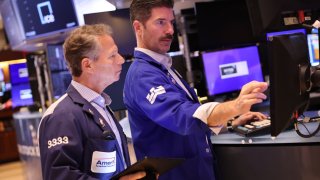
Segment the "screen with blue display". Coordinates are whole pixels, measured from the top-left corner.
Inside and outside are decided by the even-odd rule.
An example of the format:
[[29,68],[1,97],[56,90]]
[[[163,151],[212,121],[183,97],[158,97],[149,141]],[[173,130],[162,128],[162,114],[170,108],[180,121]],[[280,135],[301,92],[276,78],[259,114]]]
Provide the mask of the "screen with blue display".
[[12,106],[13,108],[18,107],[32,105],[33,103],[33,98],[31,88],[29,83],[20,83],[22,84],[18,84],[12,85],[11,94],[12,102]]
[[289,30],[274,32],[270,32],[266,34],[267,41],[268,40],[270,40],[268,39],[274,36],[276,36],[288,34],[301,33],[306,34],[306,30],[304,29],[295,29],[293,30]]
[[308,34],[307,36],[308,46],[309,56],[311,65],[314,66],[319,65],[319,59],[320,61],[319,52],[319,39],[318,34]]
[[10,64],[9,66],[10,80],[11,84],[28,83],[29,81],[28,77],[28,73],[27,64],[25,63],[18,63],[16,64]]
[[237,48],[225,50],[210,52],[202,52],[202,58],[205,74],[208,93],[209,96],[213,96],[226,93],[237,91],[241,89],[243,85],[253,80],[264,81],[263,75],[260,62],[259,54],[257,46],[248,46],[250,47]]

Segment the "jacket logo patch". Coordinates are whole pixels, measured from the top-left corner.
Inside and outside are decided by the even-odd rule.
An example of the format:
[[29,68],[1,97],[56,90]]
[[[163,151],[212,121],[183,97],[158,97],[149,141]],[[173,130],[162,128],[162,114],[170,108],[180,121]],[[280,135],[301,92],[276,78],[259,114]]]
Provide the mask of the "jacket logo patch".
[[163,86],[159,86],[156,88],[152,87],[150,90],[150,92],[146,97],[148,101],[152,104],[154,103],[158,95],[166,93],[166,92]]

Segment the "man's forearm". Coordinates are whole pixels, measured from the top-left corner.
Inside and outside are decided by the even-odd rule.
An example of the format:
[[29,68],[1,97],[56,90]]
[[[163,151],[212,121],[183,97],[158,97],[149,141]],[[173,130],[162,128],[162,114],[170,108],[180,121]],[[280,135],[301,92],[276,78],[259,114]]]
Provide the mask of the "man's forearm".
[[208,119],[208,125],[211,126],[219,126],[223,125],[225,126],[228,120],[236,116],[240,115],[240,113],[239,109],[237,109],[235,104],[236,102],[234,99],[233,101],[229,101],[227,102],[221,103],[214,108],[210,115]]

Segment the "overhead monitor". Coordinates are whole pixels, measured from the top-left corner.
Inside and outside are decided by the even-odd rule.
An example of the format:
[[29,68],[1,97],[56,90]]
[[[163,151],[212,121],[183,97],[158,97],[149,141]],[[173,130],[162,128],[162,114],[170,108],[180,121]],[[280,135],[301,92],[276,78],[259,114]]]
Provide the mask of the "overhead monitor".
[[268,41],[268,45],[270,62],[270,105],[271,127],[271,135],[276,136],[292,123],[294,118],[297,118],[306,108],[309,100],[310,76],[310,64],[308,56],[308,50],[307,41],[305,35],[298,33],[299,34],[294,34],[278,36],[273,37],[271,41]]
[[78,26],[78,23],[74,6],[72,0],[65,0],[67,1],[57,0],[36,1],[34,0],[15,0],[18,7],[20,16],[23,26],[26,39],[30,39],[49,36],[53,34],[58,34],[72,29]]
[[202,51],[217,49],[222,48],[234,47],[236,45],[255,43],[256,41],[252,31],[250,18],[248,13],[248,9],[245,0],[240,0],[232,1],[227,1],[200,2],[195,4],[196,14],[196,18],[198,34],[199,46],[199,50]]
[[214,96],[241,90],[242,86],[249,82],[254,80],[259,81],[264,81],[263,73],[261,67],[259,54],[257,46],[250,46],[246,47],[215,51],[211,52],[203,52],[202,57],[208,94],[210,96]]

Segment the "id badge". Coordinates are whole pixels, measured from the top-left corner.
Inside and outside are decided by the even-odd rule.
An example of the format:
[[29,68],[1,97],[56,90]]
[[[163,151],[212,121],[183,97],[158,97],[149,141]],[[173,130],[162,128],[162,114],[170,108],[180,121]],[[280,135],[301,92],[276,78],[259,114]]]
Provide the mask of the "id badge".
[[106,152],[94,151],[92,156],[91,171],[95,173],[112,173],[116,171],[116,151],[110,152]]

